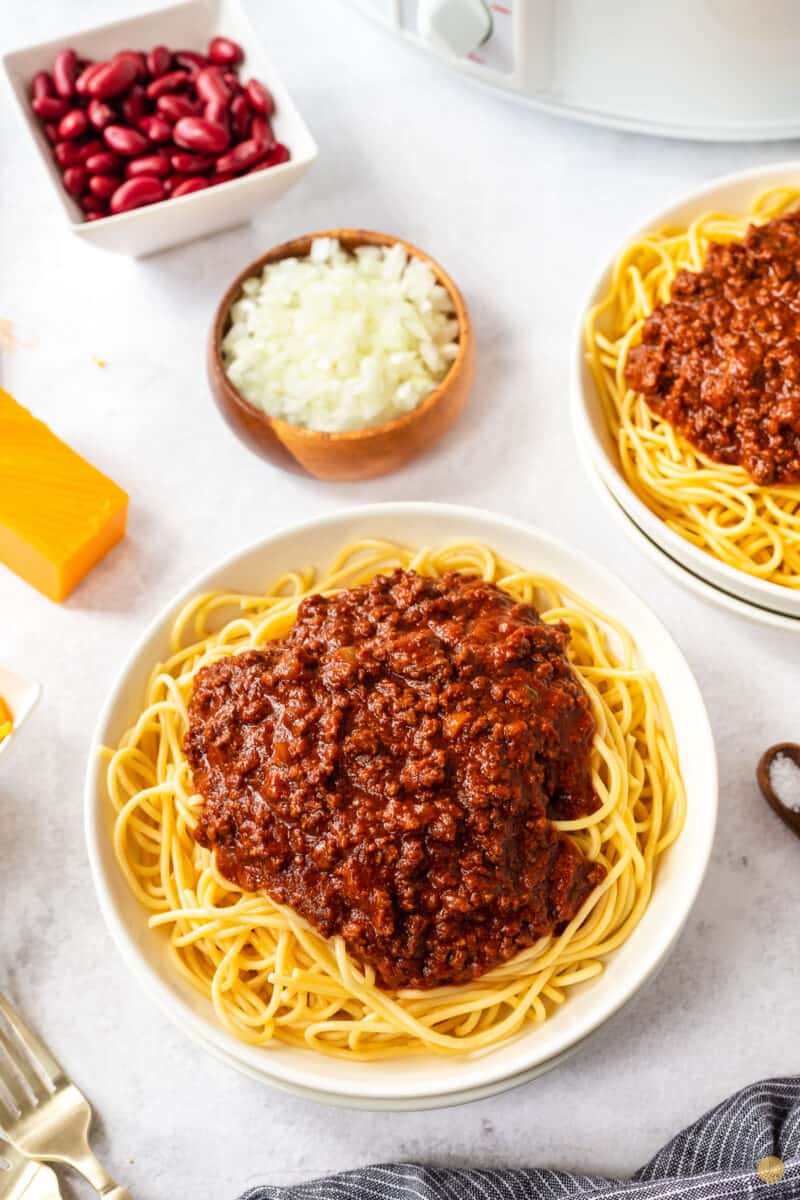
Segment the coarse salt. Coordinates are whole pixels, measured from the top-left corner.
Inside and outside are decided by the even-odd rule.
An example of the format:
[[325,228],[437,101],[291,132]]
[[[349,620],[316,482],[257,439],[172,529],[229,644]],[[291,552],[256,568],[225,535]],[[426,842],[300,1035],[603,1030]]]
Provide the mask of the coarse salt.
[[780,752],[772,760],[769,767],[769,779],[773,791],[783,806],[794,812],[800,813],[800,767],[790,755]]

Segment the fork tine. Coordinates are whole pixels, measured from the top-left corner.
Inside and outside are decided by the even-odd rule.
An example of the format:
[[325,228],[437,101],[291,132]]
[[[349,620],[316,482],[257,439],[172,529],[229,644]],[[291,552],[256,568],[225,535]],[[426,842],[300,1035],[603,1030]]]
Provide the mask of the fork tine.
[[17,1065],[11,1057],[5,1040],[0,1033],[0,1049],[5,1052],[5,1057],[0,1052],[0,1082],[18,1111],[30,1106],[30,1102],[25,1096],[18,1078],[18,1072],[7,1066],[7,1062],[13,1063],[14,1067]]
[[31,1108],[31,1101],[20,1082],[21,1078],[33,1094],[36,1103],[50,1094],[37,1073],[12,1042],[0,1028],[0,1079],[20,1112]]
[[61,1067],[41,1040],[29,1028],[1,991],[0,993],[0,1011],[15,1034],[29,1061],[34,1064],[43,1075],[48,1078],[53,1086],[68,1082]]
[[[13,1110],[9,1104],[3,1091],[4,1090],[0,1090],[0,1127],[4,1124],[13,1123],[16,1119],[17,1114]],[[0,1138],[0,1157],[2,1157],[2,1141]]]

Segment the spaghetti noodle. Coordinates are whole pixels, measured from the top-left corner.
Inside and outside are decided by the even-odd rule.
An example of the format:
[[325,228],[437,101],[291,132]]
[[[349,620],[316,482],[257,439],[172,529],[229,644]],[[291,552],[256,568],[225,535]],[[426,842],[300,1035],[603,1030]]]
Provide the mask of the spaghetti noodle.
[[[150,914],[150,925],[168,935],[171,958],[182,977],[211,1001],[219,1021],[232,1035],[251,1044],[286,1043],[360,1061],[416,1053],[463,1054],[485,1049],[548,1017],[576,986],[600,974],[606,957],[630,935],[647,907],[661,855],[680,833],[685,815],[685,798],[670,719],[658,682],[641,663],[628,631],[560,584],[521,569],[479,544],[462,543],[413,551],[389,542],[369,540],[346,546],[318,579],[313,570],[288,573],[259,595],[217,592],[197,596],[176,616],[170,658],[153,670],[141,716],[108,757],[107,788],[116,813],[114,844],[119,864],[133,893]],[[195,793],[183,746],[195,674],[222,657],[251,650],[288,633],[302,598],[357,586],[399,567],[436,577],[453,570],[479,575],[522,602],[534,604],[546,623],[565,622],[570,632],[568,656],[588,698],[597,728],[591,752],[592,781],[600,806],[587,817],[553,822],[606,874],[562,932],[549,936],[470,982],[428,989],[386,990],[376,986],[374,970],[351,959],[340,936],[325,941],[300,916],[261,893],[248,893],[219,874],[213,855],[194,840],[202,799]]]
[[615,439],[625,479],[637,496],[676,533],[731,567],[776,584],[800,590],[800,484],[758,485],[742,466],[717,462],[696,448],[626,383],[625,372],[629,350],[640,341],[643,325],[656,306],[670,302],[673,283],[679,270],[701,271],[711,244],[742,240],[751,224],[761,225],[798,207],[800,189],[779,187],[762,194],[749,214],[738,216],[715,213],[702,214],[686,229],[669,228],[643,235],[624,250],[614,265],[610,291],[588,314],[584,331],[587,350],[610,430]]

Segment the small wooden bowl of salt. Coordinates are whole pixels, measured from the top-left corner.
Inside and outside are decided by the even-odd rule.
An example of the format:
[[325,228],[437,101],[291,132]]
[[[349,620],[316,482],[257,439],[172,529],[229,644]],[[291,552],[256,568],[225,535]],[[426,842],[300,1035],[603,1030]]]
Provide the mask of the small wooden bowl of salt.
[[336,229],[303,236],[270,250],[245,268],[228,288],[217,309],[209,340],[208,371],[212,393],[225,419],[243,441],[278,466],[306,472],[322,480],[362,480],[396,470],[442,437],[460,415],[473,384],[476,350],[467,309],[455,284],[437,263],[417,247],[387,234],[355,229]]
[[762,792],[769,805],[780,819],[800,838],[800,744],[788,742],[772,745],[762,756],[757,766],[757,779]]

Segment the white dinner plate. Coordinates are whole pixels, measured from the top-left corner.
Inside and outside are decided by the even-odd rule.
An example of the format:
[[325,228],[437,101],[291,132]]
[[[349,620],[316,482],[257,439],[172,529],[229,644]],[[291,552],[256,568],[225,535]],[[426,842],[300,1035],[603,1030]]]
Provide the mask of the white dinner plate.
[[[800,592],[750,575],[724,563],[671,530],[632,490],[622,472],[617,451],[585,353],[583,325],[587,311],[607,293],[613,264],[617,256],[617,250],[594,280],[581,308],[574,348],[571,393],[572,422],[577,436],[588,448],[591,463],[609,489],[638,527],[675,562],[716,588],[751,605],[791,617],[800,617]],[[704,211],[746,213],[760,193],[774,186],[800,186],[800,160],[756,168],[727,176],[685,195],[667,208],[654,215],[623,239],[622,245],[628,245],[645,232],[665,226],[686,226]]]
[[[554,1065],[620,1008],[656,970],[681,930],[701,884],[711,850],[717,810],[717,773],[713,740],[702,697],[684,657],[656,616],[618,578],[562,543],[530,526],[476,509],[424,503],[394,503],[345,510],[273,534],[210,568],[186,587],[155,619],[134,647],[102,709],[91,745],[85,796],[85,828],[92,873],[103,916],[125,962],[166,1016],[217,1056],[257,1078],[324,1100],[361,1107],[423,1108],[459,1102],[506,1089]],[[98,747],[115,743],[140,712],[146,682],[154,663],[168,654],[168,632],[176,611],[196,592],[212,589],[258,591],[282,572],[311,564],[324,567],[344,544],[363,537],[386,538],[414,546],[468,539],[485,542],[497,552],[533,570],[556,577],[628,627],[646,663],[657,675],[673,718],[688,801],[685,829],[661,862],[650,904],[636,930],[608,960],[604,974],[581,986],[543,1025],[525,1030],[506,1043],[478,1055],[459,1057],[415,1056],[371,1063],[350,1062],[283,1045],[260,1048],[241,1044],[217,1023],[210,1004],[178,976],[168,957],[166,933],[149,929],[146,913],[131,894],[118,868],[112,846],[113,809],[106,795]]]

